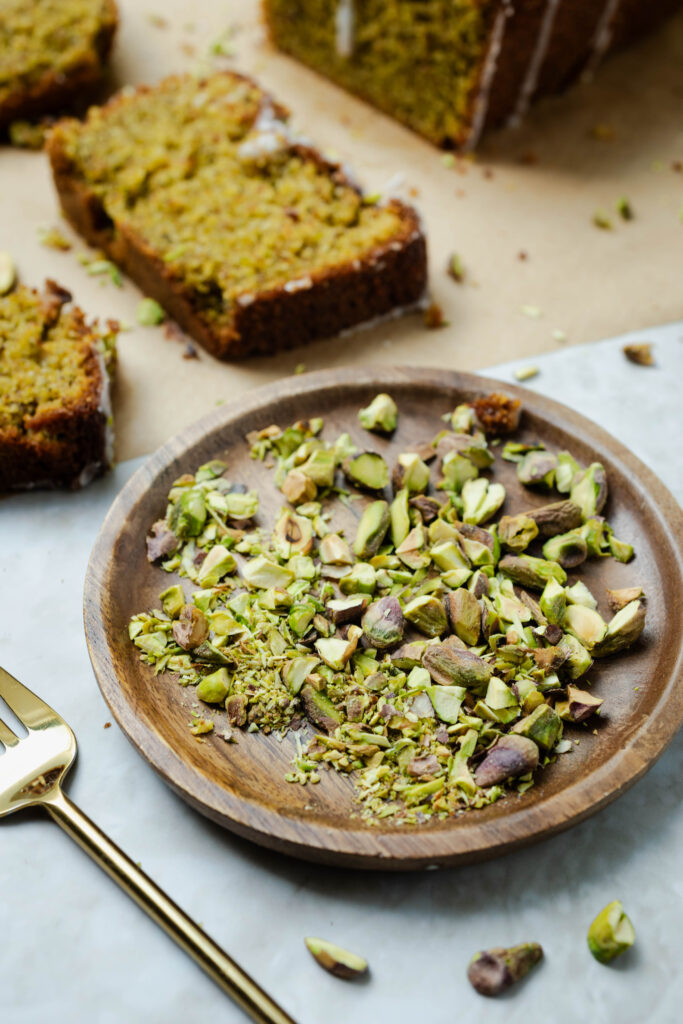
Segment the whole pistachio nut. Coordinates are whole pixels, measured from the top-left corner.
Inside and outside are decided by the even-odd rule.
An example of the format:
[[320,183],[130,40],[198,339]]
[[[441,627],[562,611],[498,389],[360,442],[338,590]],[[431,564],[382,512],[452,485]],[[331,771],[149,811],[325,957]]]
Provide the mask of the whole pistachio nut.
[[544,450],[535,450],[527,453],[517,465],[517,475],[519,480],[524,486],[551,489],[554,483],[557,464],[556,456]]
[[398,420],[398,410],[396,404],[389,394],[380,393],[371,401],[369,405],[359,411],[358,418],[361,425],[365,430],[388,434],[393,432],[396,428]]
[[489,750],[477,767],[474,776],[476,784],[482,788],[486,788],[535,770],[538,764],[539,749],[536,743],[524,736],[510,734],[501,736]]
[[470,646],[475,646],[479,640],[481,625],[481,606],[474,594],[467,590],[460,588],[446,595],[444,603],[451,630],[464,642]]
[[573,568],[585,561],[588,556],[588,547],[586,541],[579,530],[573,530],[566,533],[550,537],[543,546],[543,555],[548,560],[556,562],[564,568]]
[[306,683],[299,692],[306,715],[313,725],[327,732],[333,732],[342,721],[343,717],[325,692],[317,690],[312,684]]
[[347,980],[351,980],[367,974],[369,965],[365,959],[330,942],[317,938],[310,937],[305,939],[305,945],[318,964],[335,976]]
[[370,503],[364,510],[358,525],[356,536],[353,547],[355,554],[362,559],[370,558],[377,553],[384,539],[390,524],[390,518],[389,507],[386,501],[379,500]]
[[387,596],[370,604],[363,616],[362,623],[362,629],[370,645],[381,651],[397,646],[402,641],[405,625],[403,613],[398,598],[391,596]]
[[519,514],[514,516],[503,516],[500,520],[498,526],[498,534],[501,544],[507,548],[517,553],[523,552],[539,533],[539,528],[533,517],[528,514]]
[[447,630],[448,624],[445,610],[441,601],[433,595],[423,595],[415,598],[406,605],[403,610],[404,618],[423,634],[429,637],[439,637]]
[[565,571],[558,563],[526,555],[505,555],[498,564],[499,571],[514,582],[530,588],[543,591],[551,578],[560,584],[565,584],[567,577]]
[[615,900],[608,904],[594,919],[588,931],[587,941],[591,953],[600,963],[607,964],[630,948],[635,940],[635,933],[632,923],[625,913],[621,901]]
[[528,715],[513,726],[511,732],[531,739],[544,751],[550,751],[561,737],[563,726],[559,716],[548,704],[540,704]]
[[606,503],[608,494],[607,477],[603,466],[599,463],[593,463],[573,480],[569,499],[580,507],[584,521],[600,514]]
[[449,644],[441,643],[426,647],[422,657],[422,664],[429,672],[435,683],[443,685],[459,685],[471,689],[480,689],[487,686],[492,674],[491,666],[474,652],[455,648]]
[[581,507],[576,503],[568,499],[561,501],[555,502],[532,509],[526,513],[536,524],[540,535],[547,538],[568,532],[581,526],[583,520]]
[[177,644],[185,650],[192,650],[196,648],[206,640],[209,634],[208,623],[203,613],[194,604],[186,604],[181,611],[177,620],[173,622],[172,633],[173,637]]
[[342,464],[343,472],[349,481],[359,487],[371,491],[382,491],[389,481],[389,472],[385,461],[380,455],[372,452],[362,452],[346,458]]
[[621,609],[610,621],[603,636],[595,643],[592,653],[597,657],[601,657],[619,652],[631,646],[641,635],[645,626],[646,614],[645,604],[640,600],[634,600]]
[[531,942],[508,948],[494,948],[477,953],[469,964],[467,973],[468,979],[477,992],[486,996],[497,996],[527,975],[530,971],[543,957],[542,947],[537,943]]

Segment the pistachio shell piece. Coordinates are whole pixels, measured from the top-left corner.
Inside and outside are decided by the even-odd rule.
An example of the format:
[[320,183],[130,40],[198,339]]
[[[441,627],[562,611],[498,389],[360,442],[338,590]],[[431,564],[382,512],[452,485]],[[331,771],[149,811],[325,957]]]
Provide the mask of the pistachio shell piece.
[[525,976],[544,957],[542,948],[539,943],[531,942],[508,948],[494,948],[477,953],[468,966],[468,979],[477,992],[486,996],[497,996]]
[[513,734],[502,735],[489,750],[476,769],[474,776],[475,781],[478,786],[485,788],[535,770],[538,764],[539,750],[537,744],[527,737]]
[[591,953],[600,963],[607,964],[630,948],[635,940],[635,933],[632,923],[625,913],[621,901],[615,900],[606,906],[594,919],[588,931],[587,941]]
[[307,948],[319,965],[335,976],[347,980],[352,980],[367,974],[368,970],[368,964],[366,960],[358,955],[327,941],[317,938],[309,937],[304,940]]

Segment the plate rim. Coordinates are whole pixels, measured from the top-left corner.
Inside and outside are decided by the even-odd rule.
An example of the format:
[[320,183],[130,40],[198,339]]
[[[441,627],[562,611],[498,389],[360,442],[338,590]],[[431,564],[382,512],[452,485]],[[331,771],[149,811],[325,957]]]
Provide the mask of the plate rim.
[[[349,366],[283,378],[251,390],[213,410],[175,434],[146,459],[117,494],[101,526],[91,552],[85,576],[83,606],[86,642],[93,670],[104,699],[126,737],[158,774],[190,805],[226,828],[259,844],[299,858],[352,867],[402,870],[469,863],[488,859],[551,836],[577,824],[602,809],[642,777],[667,748],[683,722],[683,688],[674,684],[683,681],[683,641],[666,688],[652,714],[639,723],[615,756],[537,806],[514,809],[495,821],[485,822],[458,817],[458,828],[384,833],[371,828],[341,828],[281,814],[223,789],[181,758],[149,725],[138,718],[124,694],[111,661],[104,614],[106,589],[98,567],[106,563],[129,514],[158,475],[210,433],[279,400],[341,386],[388,389],[413,383],[425,387],[487,393],[501,389],[520,399],[524,408],[573,431],[577,439],[594,448],[603,448],[645,497],[651,510],[656,513],[674,551],[679,580],[683,580],[683,511],[670,491],[648,467],[606,430],[562,403],[513,384],[476,374],[425,367],[371,365],[360,367]],[[373,852],[362,850],[354,839],[360,835],[364,849],[374,836]],[[571,793],[571,810],[567,814],[566,803]]]

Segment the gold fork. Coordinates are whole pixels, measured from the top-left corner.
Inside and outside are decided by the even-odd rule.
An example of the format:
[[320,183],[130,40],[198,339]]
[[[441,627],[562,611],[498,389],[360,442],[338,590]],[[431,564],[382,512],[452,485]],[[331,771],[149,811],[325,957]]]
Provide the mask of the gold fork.
[[28,807],[39,805],[45,808],[52,817],[127,893],[155,922],[161,926],[252,1019],[260,1024],[296,1024],[286,1013],[136,865],[67,798],[60,786],[76,755],[76,739],[70,727],[56,712],[6,671],[0,667],[0,695],[27,731],[26,737],[19,737],[0,717],[0,742],[6,749],[0,756],[0,817]]

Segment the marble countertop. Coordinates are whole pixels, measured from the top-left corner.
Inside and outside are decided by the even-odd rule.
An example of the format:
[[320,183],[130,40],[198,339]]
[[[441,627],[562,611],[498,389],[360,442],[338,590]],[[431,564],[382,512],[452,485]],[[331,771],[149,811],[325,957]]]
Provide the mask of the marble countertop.
[[[683,886],[680,865],[683,831],[680,786],[683,775],[683,735],[679,735],[653,770],[615,804],[563,835],[492,862],[468,868],[398,875],[335,870],[293,861],[242,841],[194,813],[159,780],[113,723],[92,676],[82,630],[82,583],[89,552],[106,510],[140,460],[120,464],[113,474],[79,494],[26,494],[0,502],[0,662],[57,708],[75,729],[80,757],[67,785],[70,796],[303,1024],[369,1024],[380,1016],[390,1022],[539,1024],[543,1021],[601,1024],[673,1024],[681,1019],[683,992],[680,949]],[[203,1020],[240,1024],[246,1018],[45,816],[21,813],[0,823],[1,1014],[4,1024],[182,1024]],[[679,499],[683,498],[683,454],[667,440],[682,424],[683,324],[638,333],[636,340],[655,341],[656,368],[635,367],[622,357],[619,339],[537,358],[539,372],[528,387],[565,401],[612,432],[656,471]],[[485,946],[510,944],[529,939],[542,941],[547,958],[527,981],[499,1001],[484,1000],[470,989],[463,972],[472,953]],[[638,932],[636,946],[610,968],[598,965],[587,952],[584,935],[595,913],[613,898],[621,898]],[[303,947],[304,935],[327,937],[369,957],[373,975],[363,984],[347,984],[322,973]],[[486,371],[508,381],[519,362]]]

